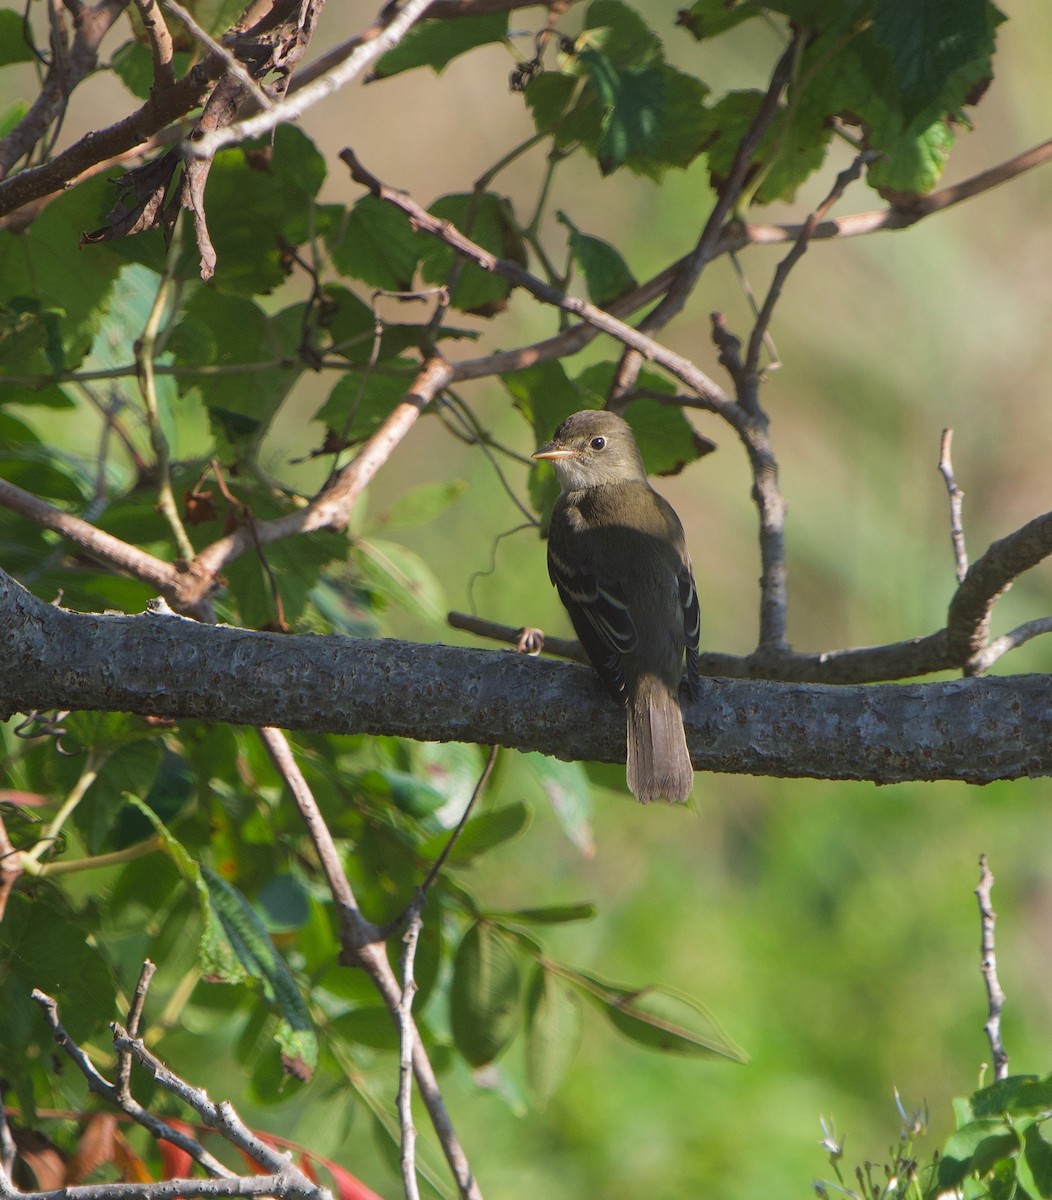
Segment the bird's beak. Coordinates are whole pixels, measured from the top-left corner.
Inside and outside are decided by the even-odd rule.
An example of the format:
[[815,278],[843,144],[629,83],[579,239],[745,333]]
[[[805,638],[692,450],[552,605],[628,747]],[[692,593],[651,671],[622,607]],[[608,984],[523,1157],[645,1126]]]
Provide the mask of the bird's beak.
[[575,452],[571,449],[561,446],[554,442],[549,442],[543,446],[537,451],[530,456],[535,460],[552,461],[567,459],[574,456]]

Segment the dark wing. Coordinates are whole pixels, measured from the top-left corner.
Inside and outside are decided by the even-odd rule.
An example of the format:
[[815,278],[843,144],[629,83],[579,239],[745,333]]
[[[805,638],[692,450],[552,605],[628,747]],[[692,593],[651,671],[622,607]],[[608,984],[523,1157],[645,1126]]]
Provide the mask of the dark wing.
[[633,651],[638,643],[637,632],[623,594],[617,586],[605,581],[602,585],[590,570],[569,563],[554,527],[548,543],[548,565],[549,573],[590,661],[603,683],[615,698],[623,704],[627,699],[627,688],[624,671],[623,656]]
[[685,558],[678,574],[679,597],[682,610],[686,652],[686,688],[692,700],[697,698],[700,680],[698,652],[700,639],[700,608],[690,560]]

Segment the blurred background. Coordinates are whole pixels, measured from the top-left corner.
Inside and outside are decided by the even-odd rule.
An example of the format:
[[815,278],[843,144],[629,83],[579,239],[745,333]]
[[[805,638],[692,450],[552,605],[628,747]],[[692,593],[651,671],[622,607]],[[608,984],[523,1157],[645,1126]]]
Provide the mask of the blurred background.
[[[976,788],[957,783],[884,787],[700,775],[688,809],[640,808],[625,791],[621,769],[595,768],[594,855],[582,856],[541,802],[527,834],[483,860],[470,883],[490,908],[595,900],[597,920],[550,932],[551,955],[620,982],[659,981],[699,997],[752,1060],[746,1066],[663,1057],[624,1042],[593,1014],[570,1079],[543,1112],[522,1112],[515,1101],[516,1047],[506,1058],[507,1089],[455,1074],[446,1095],[486,1196],[505,1199],[711,1195],[736,1200],[804,1194],[830,1172],[819,1142],[823,1115],[846,1137],[846,1162],[883,1161],[900,1132],[894,1089],[908,1110],[930,1107],[929,1149],[952,1129],[951,1099],[975,1089],[988,1056],[975,889],[981,851],[997,876],[999,973],[1008,998],[1004,1033],[1013,1072],[1052,1070],[1052,813],[1047,779]],[[970,555],[1052,506],[1052,410],[1047,397],[1047,336],[1052,300],[1052,168],[1045,167],[904,231],[813,246],[791,277],[770,329],[781,361],[764,390],[789,513],[790,635],[795,649],[809,651],[911,638],[940,628],[955,585],[945,487],[936,469],[942,428],[951,427]],[[514,61],[504,48],[487,47],[457,59],[440,77],[423,70],[341,92],[302,122],[331,164],[321,198],[351,203],[358,195],[334,155],[349,144],[368,168],[424,205],[470,184],[533,127],[506,80]],[[470,490],[434,524],[398,532],[440,578],[448,607],[566,635],[570,627],[547,580],[543,544],[534,531],[494,540],[521,520],[485,459],[424,419],[378,477],[365,502],[374,521],[414,482],[462,478]],[[744,654],[756,643],[758,550],[747,462],[729,430],[702,413],[693,420],[719,451],[659,485],[683,518],[702,596],[704,648]],[[582,230],[618,245],[641,280],[693,246],[712,201],[703,160],[657,185],[621,171],[606,180],[581,156],[559,169],[552,210],[565,206]],[[1042,0],[1006,0],[993,84],[957,142],[944,183],[959,181],[1052,136],[1052,8]],[[700,46],[674,25],[677,3],[646,0],[646,12],[673,63],[704,78],[714,92],[764,85],[781,46],[775,33],[742,29]],[[305,1089],[293,1105],[244,1114],[341,1160],[386,1193],[395,1194],[380,1152]],[[749,304],[729,260],[710,266],[688,307],[662,339],[725,383],[708,337],[709,313],[721,310],[739,336],[749,331]],[[332,382],[310,377],[297,386],[264,450],[267,468],[309,493],[324,479],[324,464],[294,463],[322,441],[312,418]],[[525,454],[534,446],[498,380],[463,389],[487,429]],[[1052,610],[1052,576],[1047,564],[1018,583],[996,608],[995,633]],[[519,345],[554,332],[553,313],[517,294],[499,335]],[[544,175],[542,149],[500,175],[493,187],[529,213]],[[375,6],[355,0],[324,16],[320,49],[367,26]],[[769,220],[797,220],[825,195],[848,154],[835,155],[793,206],[770,210]],[[186,1037],[182,1067],[196,1083],[230,1092],[223,1062],[203,1060]],[[97,126],[113,99],[87,85],[63,137]],[[998,665],[1001,672],[1052,671],[1052,643],[1037,639]],[[392,613],[392,632],[421,640],[471,641],[437,623]],[[509,752],[498,780],[502,801],[537,790],[524,765]],[[740,263],[759,296],[784,249],[745,251]],[[833,215],[880,208],[880,197],[856,183]],[[528,9],[511,22],[531,34],[540,19]],[[509,467],[510,483],[525,497],[526,468]],[[58,443],[81,436],[73,421],[53,430]],[[611,346],[598,343],[577,361],[610,356]],[[581,21],[572,9],[559,26],[572,33]]]

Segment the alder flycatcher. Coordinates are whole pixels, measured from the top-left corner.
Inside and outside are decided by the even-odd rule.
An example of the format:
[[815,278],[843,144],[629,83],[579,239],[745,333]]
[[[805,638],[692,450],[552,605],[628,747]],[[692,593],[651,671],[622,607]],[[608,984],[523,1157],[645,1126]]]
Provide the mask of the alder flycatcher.
[[695,694],[698,680],[699,605],[681,523],[672,507],[649,486],[641,456],[627,423],[611,411],[591,410],[572,414],[532,457],[552,462],[561,491],[553,509],[547,551],[549,573],[593,667],[614,698],[627,707],[627,783],[639,801],[686,801],[693,784],[693,769],[687,748],[678,694],[686,651],[688,689]]

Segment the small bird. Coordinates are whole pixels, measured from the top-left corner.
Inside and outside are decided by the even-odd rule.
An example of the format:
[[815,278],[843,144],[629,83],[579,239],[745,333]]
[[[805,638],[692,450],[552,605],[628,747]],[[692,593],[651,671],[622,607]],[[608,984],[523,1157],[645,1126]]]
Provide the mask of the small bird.
[[693,769],[687,748],[678,694],[686,652],[686,683],[692,697],[697,691],[700,611],[681,521],[669,503],[652,489],[629,425],[619,416],[606,410],[587,410],[570,415],[532,458],[552,462],[561,491],[553,509],[547,549],[548,571],[589,659],[605,687],[627,710],[627,783],[638,800],[686,801],[693,785]]

